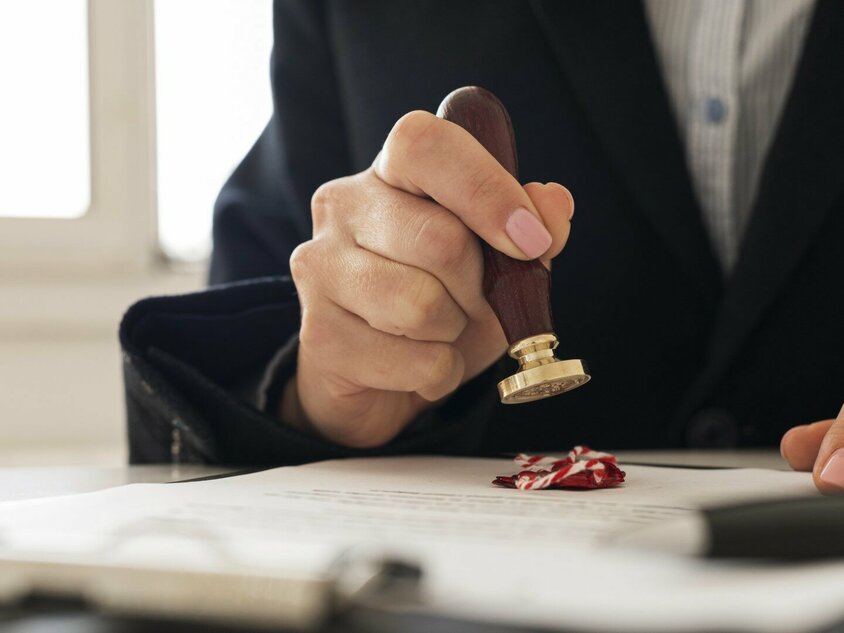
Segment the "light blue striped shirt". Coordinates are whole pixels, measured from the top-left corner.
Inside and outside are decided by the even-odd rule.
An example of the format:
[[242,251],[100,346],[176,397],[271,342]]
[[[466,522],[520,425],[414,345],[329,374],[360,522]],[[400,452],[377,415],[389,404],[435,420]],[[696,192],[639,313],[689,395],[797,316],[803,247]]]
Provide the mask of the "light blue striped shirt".
[[805,40],[814,0],[645,0],[646,11],[665,82],[685,147],[688,167],[714,249],[725,272],[729,272],[737,260],[741,240],[749,220],[764,162],[773,139]]

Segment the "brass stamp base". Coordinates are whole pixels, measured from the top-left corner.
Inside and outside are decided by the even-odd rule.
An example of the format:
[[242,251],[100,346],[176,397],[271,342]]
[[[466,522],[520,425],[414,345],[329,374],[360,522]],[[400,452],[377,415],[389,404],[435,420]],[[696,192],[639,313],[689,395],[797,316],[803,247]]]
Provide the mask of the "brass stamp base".
[[519,341],[510,347],[508,354],[519,362],[520,371],[498,383],[498,388],[502,404],[512,404],[532,401],[557,395],[577,388],[590,380],[590,376],[584,362],[577,359],[560,361],[556,358],[553,351],[558,343],[556,336],[550,333],[539,335]]

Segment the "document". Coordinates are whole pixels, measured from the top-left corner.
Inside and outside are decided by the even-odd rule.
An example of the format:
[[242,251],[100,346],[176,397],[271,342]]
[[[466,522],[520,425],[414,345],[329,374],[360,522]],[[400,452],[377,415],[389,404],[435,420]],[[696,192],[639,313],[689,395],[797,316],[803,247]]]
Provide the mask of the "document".
[[419,609],[445,615],[535,627],[641,631],[680,630],[807,631],[844,618],[844,564],[832,561],[801,565],[717,562],[620,549],[613,544],[613,536],[636,527],[680,517],[701,507],[735,501],[816,494],[809,474],[749,469],[711,470],[626,466],[627,482],[617,489],[522,491],[492,487],[494,476],[516,472],[510,460],[422,456],[336,460],[221,479],[173,484],[137,484],[74,496],[0,504],[0,600],[46,584],[57,593],[79,591],[105,607],[258,622],[314,623],[327,610],[340,561],[391,558],[415,564],[423,571]]

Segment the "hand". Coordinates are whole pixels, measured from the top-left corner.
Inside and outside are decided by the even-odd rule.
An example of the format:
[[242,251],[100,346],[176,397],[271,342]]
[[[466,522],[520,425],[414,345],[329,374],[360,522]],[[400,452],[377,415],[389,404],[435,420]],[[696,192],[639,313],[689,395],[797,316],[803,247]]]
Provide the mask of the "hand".
[[781,439],[781,454],[795,470],[812,471],[815,484],[821,492],[828,494],[844,494],[844,408],[843,406],[836,419],[817,422],[792,428]]
[[507,345],[500,325],[482,293],[483,261],[478,236],[502,252],[519,259],[539,258],[547,265],[562,249],[569,235],[574,200],[562,185],[531,183],[522,187],[466,130],[427,112],[411,112],[396,123],[371,167],[362,173],[323,184],[312,197],[313,238],[296,248],[289,263],[303,309],[297,372],[284,391],[278,417],[292,425],[309,426],[328,439],[352,447],[373,447],[389,441],[416,415],[486,369],[500,357]]

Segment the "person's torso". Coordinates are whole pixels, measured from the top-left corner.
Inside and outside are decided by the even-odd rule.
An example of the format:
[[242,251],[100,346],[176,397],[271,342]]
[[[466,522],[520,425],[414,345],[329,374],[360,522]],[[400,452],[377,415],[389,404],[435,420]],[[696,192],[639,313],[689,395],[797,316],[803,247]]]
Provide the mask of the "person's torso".
[[553,268],[553,303],[561,357],[585,358],[593,373],[593,381],[577,391],[539,403],[497,408],[485,443],[489,451],[565,447],[586,437],[606,447],[670,445],[753,445],[774,443],[788,426],[834,415],[844,391],[844,199],[844,116],[844,62],[828,55],[844,37],[844,10],[821,0],[806,43],[808,60],[799,60],[793,88],[759,180],[759,194],[731,277],[724,282],[685,163],[685,153],[648,33],[644,9],[637,3],[416,2],[412,3],[338,2],[329,4],[327,21],[345,105],[350,148],[356,171],[369,165],[396,119],[411,109],[435,110],[440,100],[458,85],[477,84],[492,90],[508,108],[515,126],[522,182],[558,180],[572,190],[577,204],[570,241]]

